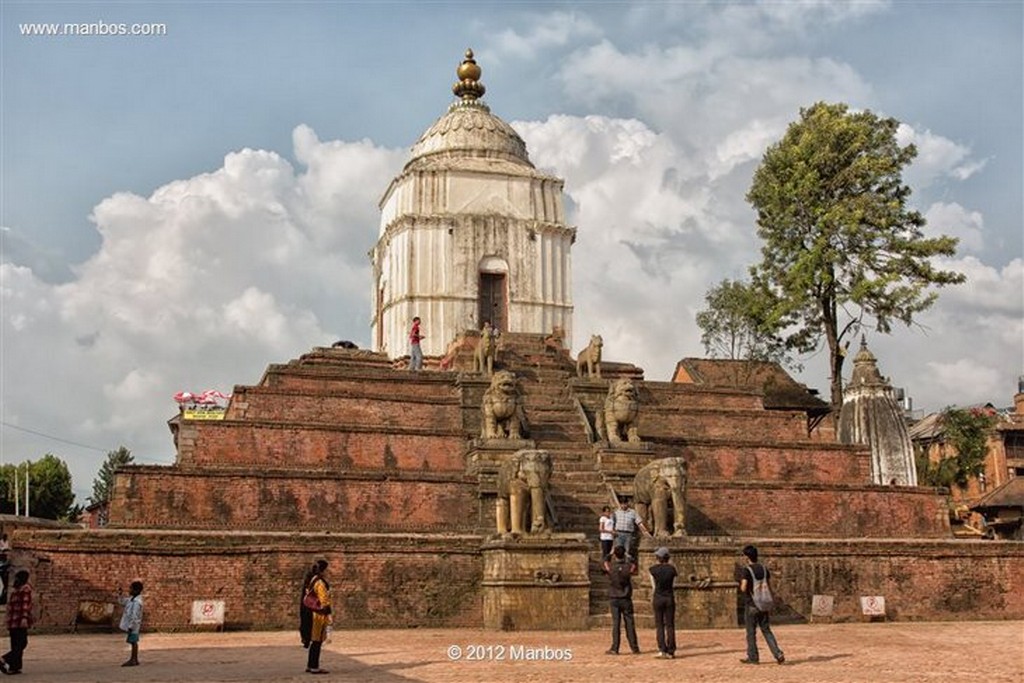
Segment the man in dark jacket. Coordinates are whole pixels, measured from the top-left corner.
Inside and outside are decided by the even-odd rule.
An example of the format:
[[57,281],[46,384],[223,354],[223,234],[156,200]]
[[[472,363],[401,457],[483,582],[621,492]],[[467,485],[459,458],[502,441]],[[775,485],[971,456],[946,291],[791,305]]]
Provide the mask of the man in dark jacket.
[[606,654],[615,655],[619,654],[620,638],[620,623],[624,619],[627,639],[633,654],[640,654],[635,627],[632,593],[632,575],[637,574],[637,566],[634,559],[626,554],[626,549],[621,545],[616,545],[613,550],[612,557],[605,561],[604,566],[610,578],[609,595],[612,618],[612,644]]

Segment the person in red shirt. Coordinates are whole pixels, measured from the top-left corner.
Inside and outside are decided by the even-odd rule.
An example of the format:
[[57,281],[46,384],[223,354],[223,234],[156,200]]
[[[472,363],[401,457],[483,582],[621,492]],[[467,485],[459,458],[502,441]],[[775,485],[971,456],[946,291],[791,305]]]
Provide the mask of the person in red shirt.
[[10,636],[11,649],[0,660],[0,672],[7,674],[16,674],[21,672],[23,661],[23,653],[28,643],[28,630],[32,625],[32,586],[28,583],[29,571],[22,569],[16,573],[11,592],[8,598],[6,614],[6,621]]
[[410,348],[410,361],[409,370],[416,371],[422,370],[423,358],[420,342],[423,338],[420,331],[420,317],[413,317],[413,321],[409,336]]

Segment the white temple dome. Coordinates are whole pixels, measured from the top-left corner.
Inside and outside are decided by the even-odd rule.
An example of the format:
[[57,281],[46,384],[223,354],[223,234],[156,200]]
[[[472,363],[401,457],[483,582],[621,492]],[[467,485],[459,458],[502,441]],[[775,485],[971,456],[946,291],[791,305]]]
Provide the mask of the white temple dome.
[[477,99],[452,103],[447,113],[438,119],[420,138],[412,148],[411,158],[405,170],[412,170],[428,157],[438,155],[445,157],[502,159],[534,168],[528,157],[525,142],[509,124],[491,113],[488,107]]
[[451,104],[447,112],[436,121],[420,138],[412,148],[411,159],[405,167],[406,171],[424,169],[428,167],[449,166],[446,162],[452,160],[483,159],[504,161],[534,169],[528,157],[525,143],[512,127],[491,112],[481,99],[486,89],[480,79],[482,71],[473,58],[473,50],[467,50],[463,61],[457,70],[458,81],[453,85],[452,90],[459,100]]

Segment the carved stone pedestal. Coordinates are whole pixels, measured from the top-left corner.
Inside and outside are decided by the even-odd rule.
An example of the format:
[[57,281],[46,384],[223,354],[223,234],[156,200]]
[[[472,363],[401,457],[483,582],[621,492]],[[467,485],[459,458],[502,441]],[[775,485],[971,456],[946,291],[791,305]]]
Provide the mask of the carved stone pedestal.
[[[649,577],[649,568],[658,562],[653,553],[657,547],[666,546],[671,552],[670,562],[676,567],[678,574],[675,584],[676,612],[676,629],[735,628],[739,623],[739,602],[735,572],[738,565],[738,553],[733,540],[707,537],[672,538],[643,538],[638,553],[639,576]],[[649,581],[635,581],[634,603],[637,607],[637,628],[653,627]]]
[[583,534],[552,534],[514,538],[495,537],[483,544],[484,572],[482,584],[484,624],[486,628],[504,630],[585,630],[588,626],[590,580],[588,576],[588,547]]

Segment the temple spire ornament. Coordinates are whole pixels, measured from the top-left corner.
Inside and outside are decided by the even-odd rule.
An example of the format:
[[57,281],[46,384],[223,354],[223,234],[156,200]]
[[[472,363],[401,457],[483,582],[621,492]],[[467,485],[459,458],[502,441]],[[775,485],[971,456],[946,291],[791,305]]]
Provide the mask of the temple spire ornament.
[[465,51],[465,58],[457,69],[458,80],[452,87],[452,92],[464,102],[472,102],[482,97],[486,91],[484,84],[479,80],[483,71],[473,58],[474,54],[471,48]]

